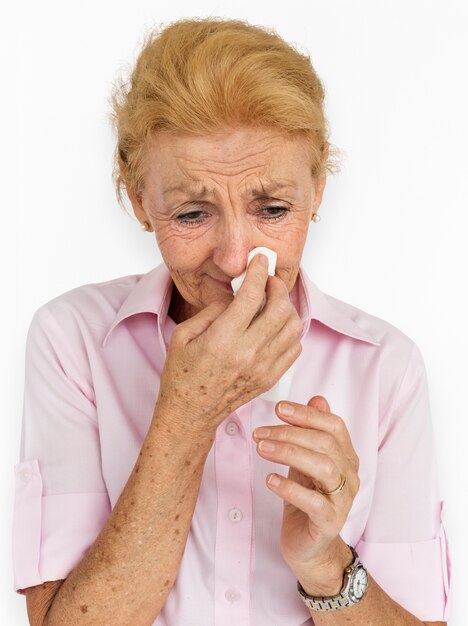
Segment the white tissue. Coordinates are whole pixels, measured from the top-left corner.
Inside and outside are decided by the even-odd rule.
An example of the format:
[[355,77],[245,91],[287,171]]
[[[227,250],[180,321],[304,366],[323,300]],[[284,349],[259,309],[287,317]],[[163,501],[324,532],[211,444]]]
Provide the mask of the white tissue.
[[[247,260],[247,267],[254,256],[258,254],[264,254],[268,259],[268,273],[270,276],[274,276],[276,267],[277,256],[276,252],[266,247],[257,247],[249,252]],[[233,290],[234,296],[238,292],[245,278],[246,274],[246,269],[242,274],[234,278],[231,282],[231,286]]]
[[274,386],[257,397],[276,403],[281,400],[289,400],[296,401],[292,398],[290,398],[290,393],[297,361],[296,360],[277,382]]

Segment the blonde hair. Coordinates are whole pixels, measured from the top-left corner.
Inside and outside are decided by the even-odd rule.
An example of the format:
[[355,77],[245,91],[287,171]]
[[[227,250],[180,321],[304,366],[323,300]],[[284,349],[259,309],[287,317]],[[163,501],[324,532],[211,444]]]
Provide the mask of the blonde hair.
[[323,107],[325,90],[312,65],[310,58],[282,39],[274,29],[250,24],[243,20],[211,17],[181,19],[150,31],[146,36],[129,80],[120,78],[114,85],[110,99],[111,108],[110,119],[117,137],[112,176],[119,204],[124,208],[122,188],[130,189],[136,193],[142,190],[145,173],[145,160],[151,140],[156,132],[187,133],[202,136],[231,127],[243,125],[303,134],[308,140],[312,177],[324,172],[333,173],[339,170],[338,160],[339,152],[332,145],[328,152],[324,149],[328,139],[328,126]]

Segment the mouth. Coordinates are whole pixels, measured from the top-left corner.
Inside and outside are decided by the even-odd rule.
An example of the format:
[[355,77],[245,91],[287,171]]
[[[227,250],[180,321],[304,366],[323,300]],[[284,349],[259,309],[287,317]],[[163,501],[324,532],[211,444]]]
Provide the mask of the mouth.
[[210,276],[209,276],[211,279],[219,285],[223,287],[223,288],[232,292],[232,287],[230,282],[227,282],[221,281]]

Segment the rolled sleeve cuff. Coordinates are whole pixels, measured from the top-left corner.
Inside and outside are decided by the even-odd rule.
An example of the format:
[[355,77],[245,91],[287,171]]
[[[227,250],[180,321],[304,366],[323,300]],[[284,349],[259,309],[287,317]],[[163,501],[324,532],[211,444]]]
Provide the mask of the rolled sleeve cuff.
[[83,493],[72,493],[43,496],[43,483],[37,458],[15,464],[15,494],[12,543],[13,555],[14,591],[24,596],[24,589],[47,581],[65,579],[73,568],[81,561],[85,553],[95,541],[110,513],[110,504],[107,492]]
[[451,610],[451,563],[448,541],[444,525],[444,503],[442,500],[440,526],[437,536],[432,540],[410,543],[385,543],[367,542],[361,539],[355,548],[366,568],[377,583],[393,600],[422,621],[448,621]]

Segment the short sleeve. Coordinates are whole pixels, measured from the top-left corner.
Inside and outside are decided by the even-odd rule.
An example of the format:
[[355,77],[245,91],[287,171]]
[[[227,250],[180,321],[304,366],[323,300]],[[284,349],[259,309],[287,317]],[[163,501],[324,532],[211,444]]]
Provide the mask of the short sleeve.
[[381,423],[376,479],[371,510],[362,538],[355,547],[370,574],[391,598],[422,621],[447,621],[450,610],[451,565],[448,542],[444,521],[445,502],[439,496],[436,463],[426,370],[419,348],[413,344],[408,362],[397,393]]
[[51,307],[49,303],[37,309],[32,319],[26,340],[24,394],[20,460],[14,467],[15,487],[12,533],[12,544],[14,591],[24,595],[24,589],[46,581],[64,579],[81,560],[96,539],[110,513],[109,497],[103,480],[98,425],[88,358],[78,322],[67,307]]

